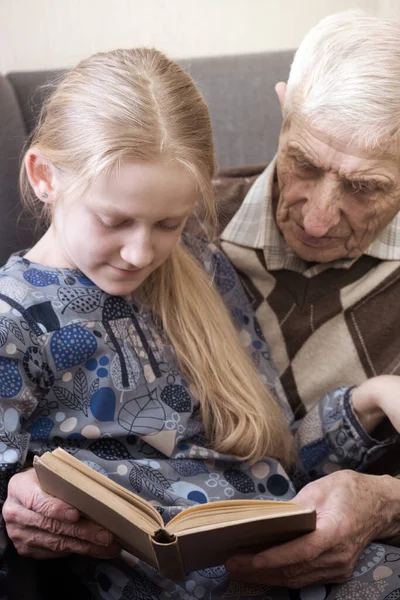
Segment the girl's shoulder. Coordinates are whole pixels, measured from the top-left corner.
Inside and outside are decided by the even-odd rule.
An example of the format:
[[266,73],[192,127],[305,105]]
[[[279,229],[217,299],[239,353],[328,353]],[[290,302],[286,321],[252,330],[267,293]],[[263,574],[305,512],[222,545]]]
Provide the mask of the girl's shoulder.
[[188,249],[197,259],[209,275],[211,280],[223,298],[226,305],[232,309],[239,306],[241,310],[250,310],[249,305],[249,300],[245,292],[239,277],[233,266],[227,257],[219,247],[214,243],[202,238],[196,237],[190,234],[185,234],[182,238],[184,244]]
[[216,243],[189,233],[185,233],[182,237],[183,244],[202,265],[205,270],[214,276],[217,270],[230,270],[233,277],[235,273],[232,265],[229,260]]
[[97,320],[96,313],[102,303],[104,293],[79,271],[72,269],[64,269],[48,267],[31,262],[19,254],[13,254],[0,270],[0,314],[6,314],[9,318],[21,316],[31,325],[34,331],[43,333],[64,327],[70,323],[82,320]]
[[203,238],[188,232],[184,232],[181,239],[184,246],[201,262],[214,251],[215,245],[211,242],[205,238]]

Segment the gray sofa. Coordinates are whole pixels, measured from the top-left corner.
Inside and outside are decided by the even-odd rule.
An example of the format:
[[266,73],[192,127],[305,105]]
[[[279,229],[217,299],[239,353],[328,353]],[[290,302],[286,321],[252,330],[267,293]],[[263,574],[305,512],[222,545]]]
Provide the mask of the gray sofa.
[[[219,168],[241,165],[266,163],[274,156],[281,121],[279,105],[274,90],[275,82],[287,79],[293,51],[275,53],[185,60],[179,61],[192,75],[203,93],[210,107]],[[33,220],[27,215],[21,213],[18,189],[19,162],[25,141],[34,127],[43,98],[43,91],[37,89],[58,72],[15,72],[0,76],[0,264],[4,263],[11,252],[31,246],[34,236]],[[80,592],[69,579],[62,579],[63,570],[59,561],[52,565],[40,565],[30,560],[20,558],[12,554],[10,558],[10,574],[5,590],[0,590],[8,600],[60,600],[73,597],[77,600],[89,597],[84,593]]]
[[[287,79],[293,51],[264,54],[182,60],[181,64],[191,73],[205,97],[211,112],[219,168],[268,162],[274,155],[281,121],[279,104],[274,89],[275,82]],[[28,247],[32,242],[32,221],[27,214],[21,215],[18,190],[19,161],[25,140],[34,127],[44,96],[39,87],[58,72],[15,72],[0,76],[0,204],[1,208],[0,231],[0,264],[4,263],[10,253],[18,249]]]

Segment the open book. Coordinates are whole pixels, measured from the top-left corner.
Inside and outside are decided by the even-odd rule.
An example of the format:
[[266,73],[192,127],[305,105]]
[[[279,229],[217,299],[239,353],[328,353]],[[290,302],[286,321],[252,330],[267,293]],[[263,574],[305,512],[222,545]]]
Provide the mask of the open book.
[[109,530],[116,536],[122,547],[160,571],[166,578],[182,580],[187,572],[223,564],[227,558],[239,552],[257,552],[314,530],[316,523],[315,511],[303,508],[292,502],[253,500],[236,500],[220,501],[188,507],[165,526],[159,512],[150,503],[91,468],[62,449],[58,448],[52,452],[46,452],[40,458],[35,456],[34,465],[42,489],[72,505],[87,517]]

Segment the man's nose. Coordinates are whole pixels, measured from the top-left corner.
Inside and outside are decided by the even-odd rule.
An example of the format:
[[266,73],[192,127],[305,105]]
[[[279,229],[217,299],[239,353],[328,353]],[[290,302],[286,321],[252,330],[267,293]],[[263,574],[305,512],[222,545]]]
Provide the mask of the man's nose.
[[339,223],[341,214],[340,207],[340,183],[331,179],[321,178],[321,180],[314,183],[313,187],[308,194],[307,200],[303,206],[302,210],[303,220],[303,227],[308,235],[316,237],[322,237],[326,235],[328,231]]
[[121,258],[127,263],[137,268],[144,268],[148,266],[152,263],[154,256],[154,250],[153,248],[151,232],[147,231],[139,231],[129,236],[129,237],[125,242],[120,251]]

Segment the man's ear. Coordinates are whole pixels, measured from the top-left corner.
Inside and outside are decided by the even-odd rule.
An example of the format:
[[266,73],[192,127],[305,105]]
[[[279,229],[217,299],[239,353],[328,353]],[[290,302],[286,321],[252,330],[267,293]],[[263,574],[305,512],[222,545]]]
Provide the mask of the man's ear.
[[51,204],[55,201],[55,189],[56,185],[54,167],[38,148],[32,147],[27,152],[24,159],[27,176],[31,186],[37,197],[43,202]]
[[286,95],[287,85],[285,82],[278,82],[275,87],[275,90],[279,100],[281,109],[282,117],[284,116],[284,108]]

